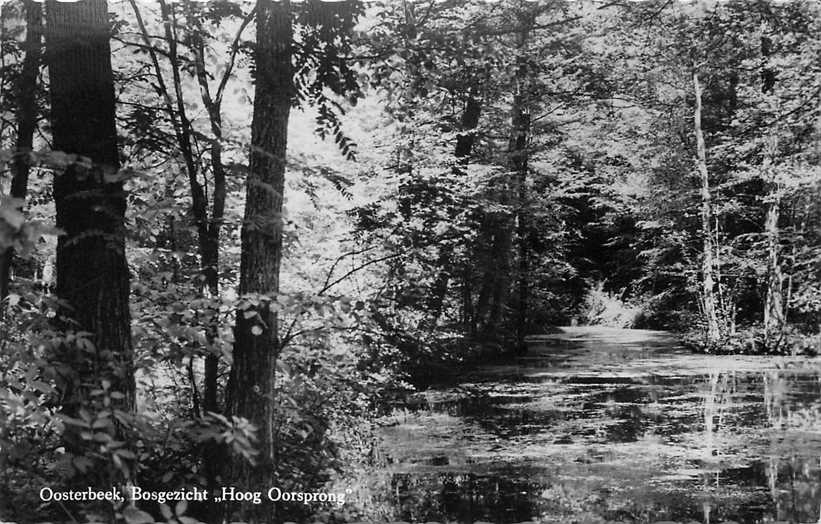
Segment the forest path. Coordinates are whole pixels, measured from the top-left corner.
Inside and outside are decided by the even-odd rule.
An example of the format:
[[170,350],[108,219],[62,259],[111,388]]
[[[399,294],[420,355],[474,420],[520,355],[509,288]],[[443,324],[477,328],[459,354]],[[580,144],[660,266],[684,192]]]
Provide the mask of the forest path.
[[529,353],[509,363],[479,366],[455,384],[421,393],[415,410],[402,409],[389,417],[381,431],[380,466],[353,483],[354,498],[374,516],[411,522],[621,522],[818,522],[821,499],[821,373],[816,360],[745,356],[714,356],[689,353],[666,332],[590,327],[567,327],[554,334],[531,337]]

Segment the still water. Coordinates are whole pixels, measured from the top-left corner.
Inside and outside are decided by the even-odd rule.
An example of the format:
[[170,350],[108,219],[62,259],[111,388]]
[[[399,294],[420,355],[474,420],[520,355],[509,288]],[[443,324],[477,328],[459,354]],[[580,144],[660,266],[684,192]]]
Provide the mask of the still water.
[[375,466],[348,483],[361,510],[359,521],[455,522],[632,523],[678,522],[715,523],[821,522],[821,361],[798,358],[695,355],[677,345],[675,339],[662,332],[592,328],[564,328],[561,333],[534,338],[528,354],[507,365],[484,365],[461,376],[459,383],[420,394],[415,409],[401,409],[383,422]]

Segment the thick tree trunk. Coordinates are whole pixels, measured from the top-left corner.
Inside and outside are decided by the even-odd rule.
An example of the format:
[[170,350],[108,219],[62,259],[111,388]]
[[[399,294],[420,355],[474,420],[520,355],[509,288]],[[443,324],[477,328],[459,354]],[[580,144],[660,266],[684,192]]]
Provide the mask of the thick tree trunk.
[[[57,374],[57,386],[63,413],[76,417],[80,408],[103,410],[102,402],[97,407],[89,391],[102,388],[118,394],[105,409],[134,410],[135,390],[129,304],[129,275],[125,252],[125,226],[126,197],[120,177],[115,124],[115,99],[110,56],[108,8],[105,0],[84,0],[76,3],[48,2],[46,12],[46,54],[50,78],[52,135],[54,150],[83,157],[54,175],[53,192],[56,210],[56,226],[62,230],[56,249],[56,294],[62,302],[55,326],[65,334],[87,332],[90,345],[69,340],[52,349],[49,358]],[[85,453],[89,446],[76,427],[67,425],[62,437],[65,447],[75,453]],[[114,473],[104,466],[83,474],[84,481],[100,485],[116,481],[112,476],[129,475],[125,469]],[[118,428],[110,426],[109,431],[117,438]]]
[[[287,130],[293,89],[291,60],[292,28],[289,1],[274,3],[269,0],[257,0],[257,47],[255,53],[256,79],[249,172],[247,177],[245,210],[241,239],[240,295],[260,294],[263,298],[258,305],[237,312],[233,365],[230,381],[231,413],[246,418],[256,426],[259,452],[256,465],[249,465],[240,456],[234,463],[234,478],[238,488],[253,490],[275,485],[277,463],[275,416],[276,411],[275,370],[279,347],[277,313],[269,304],[275,299],[279,289],[279,274],[282,251],[282,209],[287,143]],[[276,522],[275,512],[271,506],[247,504],[240,508],[239,519],[253,522]]]
[[[33,137],[37,123],[37,107],[36,103],[37,81],[42,52],[42,4],[31,0],[25,0],[26,24],[26,38],[24,44],[24,56],[21,74],[18,85],[16,114],[17,124],[16,152],[12,166],[13,171],[10,196],[21,201],[26,199],[30,166],[30,155],[33,145]],[[8,296],[12,262],[14,254],[12,248],[8,248],[0,256],[0,302]],[[0,307],[0,317],[4,309]]]
[[706,159],[706,148],[701,126],[702,110],[702,91],[697,72],[693,72],[693,81],[695,97],[694,126],[697,148],[697,164],[701,185],[701,214],[703,245],[702,252],[702,301],[703,313],[706,326],[706,336],[709,342],[714,343],[720,339],[720,332],[714,292],[714,277],[713,246],[711,228],[712,207],[708,173]]

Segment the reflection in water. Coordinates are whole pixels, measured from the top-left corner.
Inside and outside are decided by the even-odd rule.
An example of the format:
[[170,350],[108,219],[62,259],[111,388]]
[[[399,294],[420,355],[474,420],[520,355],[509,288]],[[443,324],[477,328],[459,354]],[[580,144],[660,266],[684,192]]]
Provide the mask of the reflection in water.
[[423,410],[400,412],[384,423],[381,454],[384,462],[347,485],[354,489],[364,520],[380,521],[499,522],[651,522],[664,521],[714,523],[732,521],[744,524],[772,522],[821,523],[821,376],[817,363],[809,360],[691,355],[676,346],[673,340],[659,332],[570,328],[556,337],[535,341],[529,354],[514,365],[481,367],[456,386],[426,392]]
[[780,519],[798,518],[800,522],[821,522],[821,458],[819,449],[820,435],[819,399],[821,375],[804,370],[778,369],[764,372],[764,403],[767,420],[771,429],[770,446],[775,452],[770,455],[768,462],[768,486],[775,505],[776,517]]

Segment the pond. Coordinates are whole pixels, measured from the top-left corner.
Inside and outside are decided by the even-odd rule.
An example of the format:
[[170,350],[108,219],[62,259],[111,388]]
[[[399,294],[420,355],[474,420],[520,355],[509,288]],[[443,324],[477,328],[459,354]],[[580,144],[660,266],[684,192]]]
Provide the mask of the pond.
[[376,466],[348,484],[366,521],[519,523],[680,522],[712,523],[821,522],[821,367],[813,359],[746,356],[696,355],[679,346],[673,337],[663,332],[576,327],[532,339],[528,354],[506,365],[483,365],[462,376],[458,383],[419,394],[418,408],[397,410],[382,427]]

